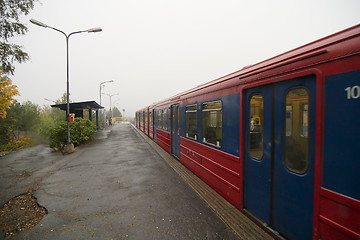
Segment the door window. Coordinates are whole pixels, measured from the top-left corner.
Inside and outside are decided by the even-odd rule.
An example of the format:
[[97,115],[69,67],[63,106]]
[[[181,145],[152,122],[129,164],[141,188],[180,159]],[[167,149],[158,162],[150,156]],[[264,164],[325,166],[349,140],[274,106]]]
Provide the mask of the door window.
[[285,125],[286,125],[285,131],[286,135],[286,137],[288,137],[292,135],[292,124],[293,118],[292,120],[293,110],[293,106],[291,105],[286,105],[286,115],[285,119],[286,123]]
[[303,137],[308,138],[308,126],[309,128],[308,120],[308,106],[310,106],[306,103],[305,103],[301,105],[300,114],[301,112],[300,121],[300,136]]
[[307,89],[303,87],[292,89],[286,94],[285,125],[286,132],[285,135],[285,141],[284,148],[285,154],[284,158],[286,167],[291,171],[299,174],[303,174],[307,171],[309,163],[309,151],[308,131],[309,125],[309,93]]
[[250,112],[249,117],[250,115],[249,124],[249,153],[251,157],[257,160],[261,160],[263,156],[264,151],[263,148],[263,130],[264,118],[263,120],[264,112],[264,100],[262,95],[260,94],[256,94],[251,97],[250,102],[250,109],[249,107]]

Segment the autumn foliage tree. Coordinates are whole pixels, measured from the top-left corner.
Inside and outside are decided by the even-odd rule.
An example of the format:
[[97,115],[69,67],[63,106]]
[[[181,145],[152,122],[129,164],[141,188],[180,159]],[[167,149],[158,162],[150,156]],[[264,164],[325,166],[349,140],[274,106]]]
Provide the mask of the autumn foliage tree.
[[6,110],[12,105],[15,100],[13,97],[17,95],[19,95],[19,93],[16,85],[13,85],[11,80],[5,76],[3,77],[1,71],[0,74],[0,118],[5,118],[6,116]]

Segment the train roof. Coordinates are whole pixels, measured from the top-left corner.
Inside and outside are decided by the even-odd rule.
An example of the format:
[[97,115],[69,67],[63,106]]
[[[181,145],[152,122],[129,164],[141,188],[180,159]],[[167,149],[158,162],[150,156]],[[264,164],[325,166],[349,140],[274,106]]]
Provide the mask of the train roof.
[[[359,24],[349,28],[309,43],[271,58],[252,65],[246,66],[239,70],[206,83],[197,86],[193,88],[168,98],[152,105],[152,106],[163,105],[174,102],[191,93],[231,80],[236,84],[246,83],[252,81],[258,80],[262,77],[269,77],[272,75],[281,74],[291,69],[289,68],[285,69],[284,66],[295,63],[298,63],[298,68],[305,65],[299,61],[310,59],[314,57],[319,56],[316,61],[319,63],[327,59],[334,58],[337,53],[336,51],[332,51],[329,48],[337,43],[360,36],[360,24]],[[356,48],[357,49],[349,49],[347,54],[354,54],[360,52],[360,42]],[[268,75],[260,76],[260,74],[268,71]],[[270,70],[279,68],[278,71],[271,72]],[[296,66],[292,66],[291,70],[296,70]],[[254,75],[259,75],[257,78],[253,78]],[[340,53],[344,56],[344,50]],[[315,60],[310,60],[309,63]],[[328,55],[331,51],[332,54]],[[251,80],[248,79],[252,76]]]

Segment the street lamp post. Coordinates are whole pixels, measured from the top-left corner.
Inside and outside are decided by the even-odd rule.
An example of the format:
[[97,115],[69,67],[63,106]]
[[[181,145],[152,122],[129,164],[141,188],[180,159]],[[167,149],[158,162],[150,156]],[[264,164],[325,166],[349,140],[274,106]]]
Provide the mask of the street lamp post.
[[[101,105],[101,92],[102,86],[103,86],[107,83],[114,82],[114,80],[109,80],[111,81],[107,81],[100,83],[100,107]],[[104,111],[103,115],[104,121],[103,120],[104,124],[104,129],[106,125],[106,121],[105,108]]]
[[99,27],[85,30],[72,32],[68,35],[64,32],[63,31],[53,27],[47,25],[39,21],[30,18],[30,22],[36,25],[46,28],[50,28],[56,31],[61,33],[65,36],[66,40],[67,61],[67,109],[66,113],[67,125],[67,146],[65,146],[65,151],[69,153],[74,151],[74,147],[71,143],[70,137],[69,116],[69,110],[70,112],[69,103],[69,43],[69,37],[74,34],[82,33],[86,32],[89,33],[93,33],[102,31],[103,30]]
[[101,90],[103,85],[105,85],[105,83],[110,83],[115,81],[113,80],[109,80],[111,81],[105,81],[100,83],[100,106],[101,104]]
[[112,116],[111,104],[111,100],[112,96],[119,95],[119,93],[113,94],[109,95],[111,94],[102,93],[105,95],[109,96],[110,98],[110,116]]
[[[115,108],[116,103],[120,101],[120,99],[114,100],[114,103],[113,104]],[[112,118],[113,116],[113,111],[112,113]],[[119,109],[120,114],[121,116],[121,113]]]

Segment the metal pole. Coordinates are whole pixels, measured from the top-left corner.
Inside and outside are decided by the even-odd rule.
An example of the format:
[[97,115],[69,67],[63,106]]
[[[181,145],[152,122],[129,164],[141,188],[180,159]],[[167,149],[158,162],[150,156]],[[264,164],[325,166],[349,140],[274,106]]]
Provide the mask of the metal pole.
[[[97,123],[97,130],[99,130],[98,116],[98,111],[97,109],[96,115],[97,121],[96,119]],[[100,107],[101,105],[101,83],[100,85]]]
[[[106,83],[105,82],[101,82],[103,83],[100,83],[100,107],[101,105],[101,94],[102,96],[101,91],[102,84]],[[104,128],[105,126],[105,120],[104,121]],[[104,117],[105,119],[105,114],[104,113]],[[106,109],[102,110],[105,111],[105,110]]]
[[101,105],[101,88],[102,82],[100,85],[100,107]]
[[70,138],[70,128],[69,113],[70,109],[69,104],[69,45],[68,47],[69,38],[71,34],[67,36],[66,37],[67,56],[67,110],[66,114],[67,122],[67,144],[69,144],[71,143]]
[[104,107],[103,119],[104,117],[104,127],[106,127],[106,110]]
[[99,110],[97,108],[96,113],[96,122],[97,130],[99,130],[99,120],[98,122],[99,118],[98,113]]
[[112,113],[111,104],[111,100],[112,96],[110,94],[110,117],[112,117]]
[[[110,81],[101,82],[100,85],[100,107],[101,105],[101,98],[102,100],[101,95],[102,95],[101,90],[102,85],[106,85],[104,84],[107,83],[114,82],[114,80],[110,80]],[[106,112],[105,107],[103,111],[104,125],[104,129],[106,126]]]

